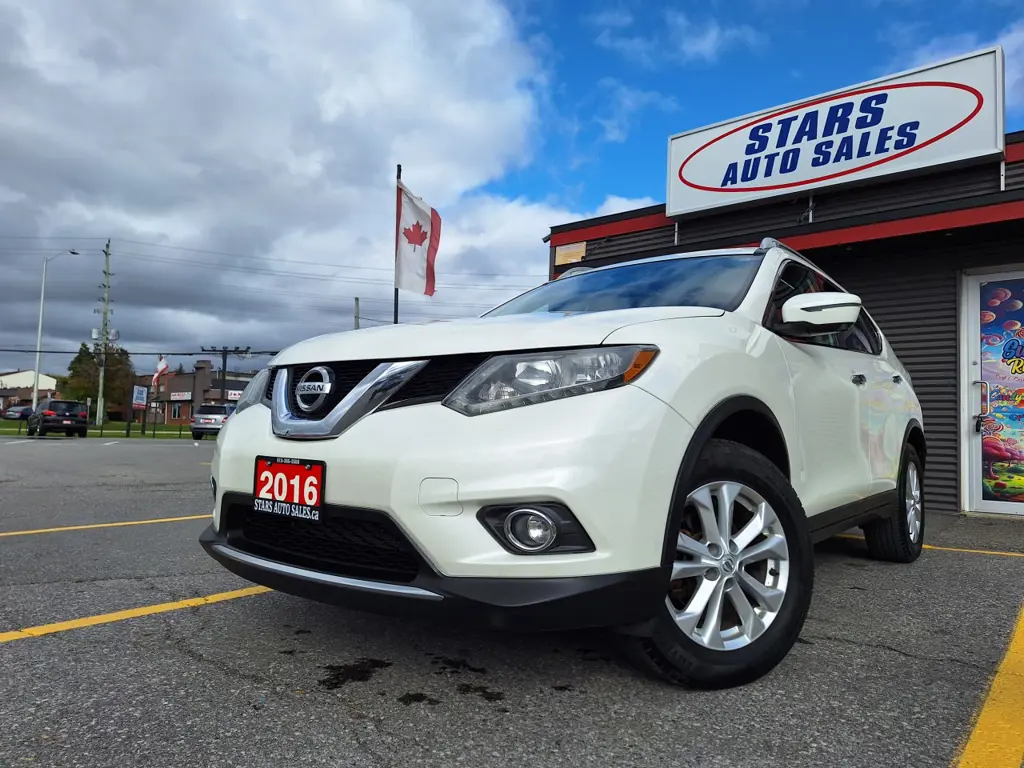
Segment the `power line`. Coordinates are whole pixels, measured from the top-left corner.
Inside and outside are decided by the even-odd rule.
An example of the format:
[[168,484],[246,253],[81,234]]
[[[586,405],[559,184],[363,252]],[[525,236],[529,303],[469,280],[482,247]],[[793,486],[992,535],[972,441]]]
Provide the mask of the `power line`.
[[[118,238],[114,238],[113,242],[194,253],[264,261],[275,263],[286,263],[342,269],[353,269],[392,272],[392,267],[374,267],[344,263],[338,264],[288,259],[195,248]],[[490,273],[468,272],[447,272],[449,276],[461,275],[472,277],[523,277],[547,279],[546,274],[536,273]],[[85,240],[103,240],[104,238],[92,237],[73,238],[69,237],[13,236],[0,236],[0,240],[7,239],[36,240],[68,239]],[[41,253],[49,249],[39,249]]]

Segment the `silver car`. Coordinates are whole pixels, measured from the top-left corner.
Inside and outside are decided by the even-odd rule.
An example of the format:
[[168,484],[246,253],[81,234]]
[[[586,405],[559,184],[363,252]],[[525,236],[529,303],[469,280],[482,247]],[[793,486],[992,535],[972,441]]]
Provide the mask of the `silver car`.
[[189,423],[193,439],[198,440],[203,438],[207,435],[217,436],[228,416],[235,410],[233,405],[204,404],[198,407]]

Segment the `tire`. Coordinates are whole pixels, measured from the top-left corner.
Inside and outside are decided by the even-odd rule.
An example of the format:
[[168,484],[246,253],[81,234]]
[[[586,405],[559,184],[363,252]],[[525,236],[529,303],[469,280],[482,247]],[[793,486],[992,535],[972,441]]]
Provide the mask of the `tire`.
[[47,432],[46,430],[41,427],[38,430],[38,436],[41,438],[46,436]]
[[[717,559],[719,566],[669,583],[664,606],[655,618],[651,637],[624,637],[628,656],[642,670],[671,684],[701,689],[720,689],[744,685],[765,676],[785,658],[797,640],[809,608],[813,589],[814,557],[805,512],[797,495],[781,471],[764,456],[738,443],[712,439],[703,449],[693,469],[689,485],[673,508],[685,507],[679,527],[669,533],[676,550],[676,568],[704,569],[708,565],[676,545],[684,529],[693,535],[688,541],[714,556],[718,550],[700,525],[700,515],[690,500],[695,497],[711,502],[705,486],[726,482],[744,488],[739,495],[730,540],[746,531],[753,536],[737,554],[722,550]],[[693,611],[691,622],[677,622],[674,613],[710,590],[712,607],[720,594],[719,634],[701,641],[693,638],[704,633],[707,622],[700,622],[703,608]],[[777,551],[774,565],[763,559],[750,560],[745,566],[737,559],[754,547],[763,547],[770,541],[762,532],[768,529],[782,552]],[[762,629],[744,632],[736,605],[742,596],[760,620]],[[749,587],[741,590],[740,584],[754,580],[764,585],[771,579],[767,595],[774,589],[770,603],[755,599]],[[750,512],[758,509],[758,498],[768,503],[768,512],[758,523]],[[713,521],[718,521],[713,507],[708,507]],[[752,528],[742,528],[749,519]],[[780,535],[786,546],[778,544]]]
[[924,466],[916,449],[908,443],[904,445],[897,487],[897,510],[892,517],[870,523],[862,527],[869,554],[874,559],[882,561],[908,563],[915,561],[921,554],[925,529],[925,516],[923,498]]
[[195,441],[201,440],[204,436],[195,432],[192,432],[192,439]]
[[78,436],[84,438],[88,437],[88,430],[87,428],[83,428],[78,431]]
[[31,427],[27,427],[26,433],[28,437],[35,437],[36,435],[36,429]]

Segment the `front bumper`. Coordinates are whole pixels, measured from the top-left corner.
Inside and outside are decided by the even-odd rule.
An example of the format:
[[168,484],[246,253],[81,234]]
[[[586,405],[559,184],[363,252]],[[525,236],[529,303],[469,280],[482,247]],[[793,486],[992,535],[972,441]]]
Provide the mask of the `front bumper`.
[[211,525],[201,534],[200,541],[207,553],[229,570],[247,580],[300,597],[376,613],[441,617],[479,621],[503,630],[548,631],[636,625],[653,617],[664,599],[670,572],[660,567],[625,573],[556,578],[462,578],[442,576],[424,567],[413,581],[401,584],[342,576],[283,563],[253,555],[231,546],[231,542]]
[[[215,484],[214,529],[225,534],[224,496],[253,495],[256,455],[324,461],[327,466],[323,504],[353,509],[373,510],[389,519],[434,573],[447,577],[497,579],[563,578],[628,573],[661,567],[667,516],[680,463],[694,430],[664,402],[635,386],[624,387],[477,417],[466,417],[438,404],[415,405],[375,413],[355,424],[336,439],[310,441],[286,440],[273,435],[269,409],[257,405],[235,414],[218,439],[211,468]],[[593,551],[522,556],[505,550],[476,516],[483,506],[553,502],[568,507],[593,543]]]

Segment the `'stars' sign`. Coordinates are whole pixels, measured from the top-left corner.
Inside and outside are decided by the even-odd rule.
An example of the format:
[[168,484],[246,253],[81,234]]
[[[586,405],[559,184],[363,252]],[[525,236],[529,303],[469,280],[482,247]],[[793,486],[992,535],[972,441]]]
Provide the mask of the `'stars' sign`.
[[1002,154],[1004,141],[1002,50],[997,47],[938,64],[676,136],[670,138],[667,214],[674,215],[780,195],[794,194],[843,183]]

